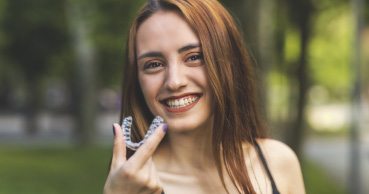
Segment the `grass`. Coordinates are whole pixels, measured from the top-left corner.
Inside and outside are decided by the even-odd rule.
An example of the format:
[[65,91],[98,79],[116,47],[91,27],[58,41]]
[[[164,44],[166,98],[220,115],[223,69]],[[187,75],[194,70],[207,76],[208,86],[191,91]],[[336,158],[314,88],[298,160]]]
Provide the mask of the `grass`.
[[108,165],[111,154],[110,149],[98,148],[79,149],[63,148],[32,148],[27,149],[23,148],[0,148],[0,194],[85,194],[102,193],[103,186],[107,173]]
[[340,185],[333,181],[324,171],[324,169],[309,161],[304,161],[302,164],[302,169],[305,183],[306,191],[307,194],[349,194],[344,190],[343,185]]
[[[0,194],[95,194],[101,194],[107,173],[107,169],[111,154],[110,148],[105,148],[97,147],[80,149],[66,148],[35,148],[13,147],[0,147]],[[302,163],[306,189],[308,194],[345,194],[345,192],[334,182],[317,166],[310,162]]]

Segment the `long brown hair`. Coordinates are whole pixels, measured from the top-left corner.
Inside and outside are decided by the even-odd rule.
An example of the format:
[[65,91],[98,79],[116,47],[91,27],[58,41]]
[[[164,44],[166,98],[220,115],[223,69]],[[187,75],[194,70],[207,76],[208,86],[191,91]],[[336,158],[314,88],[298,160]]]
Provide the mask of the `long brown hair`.
[[259,115],[253,68],[249,54],[246,49],[241,35],[232,17],[226,9],[217,0],[151,0],[142,7],[130,28],[127,47],[127,60],[124,66],[123,91],[121,113],[121,118],[131,114],[134,118],[133,137],[137,140],[142,138],[149,123],[154,118],[146,104],[138,80],[136,57],[136,45],[135,45],[137,30],[144,21],[157,11],[175,11],[183,17],[196,33],[200,41],[207,70],[211,91],[214,95],[214,126],[212,139],[213,147],[213,154],[222,183],[227,191],[224,181],[222,164],[223,164],[233,183],[240,193],[254,194],[255,192],[247,172],[242,145],[246,142],[253,144],[256,138],[265,137],[265,128]]

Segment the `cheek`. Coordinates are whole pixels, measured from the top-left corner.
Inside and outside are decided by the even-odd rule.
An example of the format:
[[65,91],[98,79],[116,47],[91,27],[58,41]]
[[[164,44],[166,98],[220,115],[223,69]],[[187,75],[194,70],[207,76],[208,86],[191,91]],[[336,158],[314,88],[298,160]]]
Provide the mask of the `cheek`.
[[209,82],[207,74],[205,67],[203,67],[197,71],[193,71],[192,74],[195,78],[200,86],[206,89],[207,91],[205,92],[209,93]]
[[211,91],[210,86],[210,82],[206,71],[204,67],[201,71],[198,71],[197,75],[196,75],[198,79],[197,78],[199,85],[204,88],[206,94],[206,98],[208,102],[212,107],[213,103],[213,93]]
[[151,98],[149,97],[152,92],[151,89],[153,88],[149,87],[149,81],[147,79],[143,78],[140,76],[139,75],[139,80],[141,91],[142,89],[142,94],[143,94],[146,101],[146,103],[148,103],[147,100]]
[[158,80],[158,77],[149,75],[140,75],[139,73],[139,83],[143,94],[146,102],[148,105],[149,106],[156,100],[156,96],[157,96],[160,90],[160,80]]

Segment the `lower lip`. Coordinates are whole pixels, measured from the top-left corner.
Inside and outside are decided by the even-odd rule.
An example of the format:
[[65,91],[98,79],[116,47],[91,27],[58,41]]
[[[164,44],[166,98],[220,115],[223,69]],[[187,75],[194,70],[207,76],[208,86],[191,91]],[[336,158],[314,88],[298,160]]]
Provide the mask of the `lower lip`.
[[165,105],[164,105],[167,111],[173,113],[180,113],[185,112],[191,109],[192,108],[199,102],[200,98],[199,96],[199,99],[198,99],[194,102],[186,106],[178,108],[172,108]]

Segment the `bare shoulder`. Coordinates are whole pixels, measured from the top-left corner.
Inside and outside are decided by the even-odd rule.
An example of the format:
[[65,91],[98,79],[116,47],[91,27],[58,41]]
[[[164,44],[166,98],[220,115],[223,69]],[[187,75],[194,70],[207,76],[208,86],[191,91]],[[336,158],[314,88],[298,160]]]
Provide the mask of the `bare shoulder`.
[[258,142],[263,152],[267,157],[274,162],[280,163],[280,165],[285,165],[289,166],[291,164],[299,164],[298,158],[297,157],[294,151],[288,146],[284,143],[280,141],[272,139],[258,139]]
[[288,146],[282,142],[276,140],[270,139],[257,139],[258,142],[266,159],[271,172],[276,182],[277,186],[281,193],[286,193],[304,194],[305,192],[302,174],[301,170],[300,163],[294,151]]

